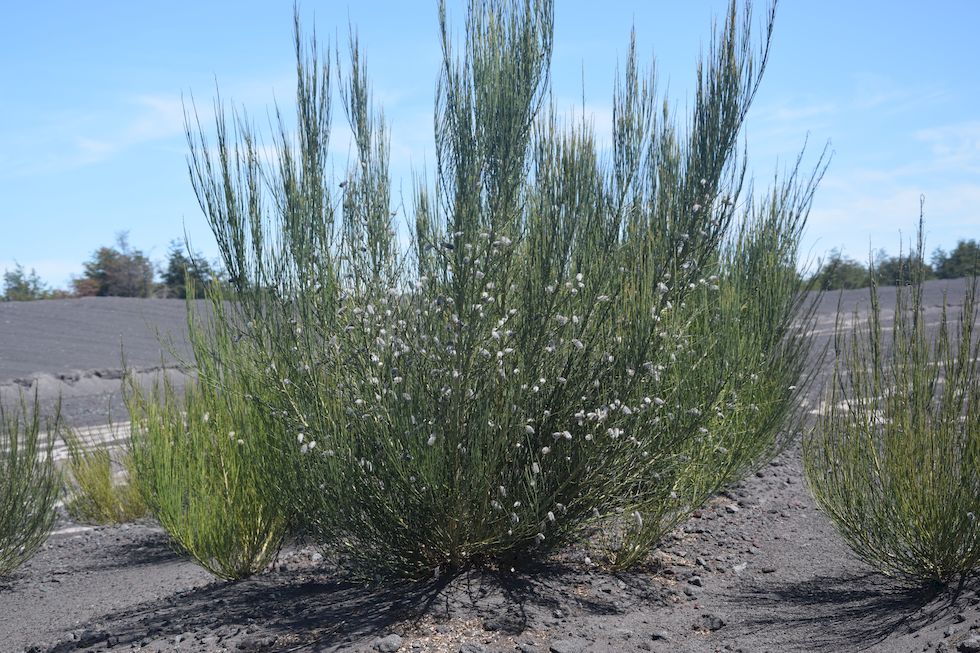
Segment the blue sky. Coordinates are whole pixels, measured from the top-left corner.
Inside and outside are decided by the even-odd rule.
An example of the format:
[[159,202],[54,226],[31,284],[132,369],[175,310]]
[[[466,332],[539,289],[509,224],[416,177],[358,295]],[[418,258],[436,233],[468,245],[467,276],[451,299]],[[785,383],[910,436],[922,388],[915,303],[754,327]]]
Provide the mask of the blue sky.
[[[192,95],[206,112],[218,84],[223,98],[237,102],[262,121],[273,98],[289,107],[293,92],[292,1],[49,1],[8,3],[0,35],[0,271],[17,263],[36,270],[50,284],[64,287],[98,246],[113,244],[116,232],[128,230],[131,244],[162,261],[170,241],[188,232],[194,248],[214,257],[213,240],[195,200],[186,170],[182,99]],[[951,247],[960,239],[980,237],[980,50],[974,32],[980,21],[980,3],[966,0],[927,3],[889,0],[783,0],[779,6],[771,61],[745,131],[752,169],[760,185],[793,159],[809,136],[810,163],[828,141],[834,156],[814,203],[804,247],[814,258],[837,246],[854,258],[865,259],[870,246],[897,252],[900,232],[909,238],[918,218],[920,193],[926,197],[927,248]],[[600,137],[609,133],[613,73],[626,52],[631,24],[636,26],[641,62],[656,56],[662,90],[682,108],[692,96],[696,59],[727,3],[720,0],[685,1],[557,0],[552,90],[560,108],[579,105],[583,89]],[[376,98],[383,104],[392,133],[392,172],[408,194],[410,171],[432,161],[432,106],[439,59],[436,2],[363,0],[354,2],[304,0],[300,9],[307,30],[315,24],[320,38],[346,41],[348,21],[356,27],[367,55]],[[335,125],[337,155],[347,153],[340,107]],[[460,26],[465,12],[463,2],[450,0],[450,12]],[[755,3],[759,21],[767,4]]]

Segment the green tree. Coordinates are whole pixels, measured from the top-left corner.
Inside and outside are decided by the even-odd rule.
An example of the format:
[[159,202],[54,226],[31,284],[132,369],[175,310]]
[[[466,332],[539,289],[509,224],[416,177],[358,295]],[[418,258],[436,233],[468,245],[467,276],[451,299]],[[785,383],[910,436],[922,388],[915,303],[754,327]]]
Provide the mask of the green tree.
[[888,256],[885,250],[879,250],[876,255],[874,264],[876,276],[879,284],[885,286],[891,286],[908,285],[910,278],[920,278],[925,281],[936,277],[933,268],[920,257],[894,256]]
[[852,259],[843,256],[839,250],[835,249],[830,252],[826,262],[822,264],[815,278],[815,290],[833,290],[861,288],[869,286],[869,275],[867,267]]
[[149,297],[154,289],[154,266],[141,250],[134,249],[129,245],[127,232],[120,232],[117,236],[116,247],[101,247],[93,253],[92,259],[84,264],[84,273],[82,277],[73,279],[72,283],[76,296],[102,296]]
[[28,273],[21,264],[15,263],[14,270],[5,270],[3,277],[3,294],[0,298],[4,301],[23,301],[43,299],[49,297],[52,291],[42,282],[39,276],[33,268]]
[[161,269],[162,292],[165,297],[183,298],[187,297],[188,284],[199,290],[193,294],[200,296],[201,290],[217,276],[212,266],[201,254],[184,248],[180,242],[175,240],[171,242],[166,266]]
[[943,279],[950,279],[976,275],[980,269],[980,242],[971,239],[958,241],[957,246],[947,255],[943,249],[937,249],[932,256],[933,266],[937,277]]

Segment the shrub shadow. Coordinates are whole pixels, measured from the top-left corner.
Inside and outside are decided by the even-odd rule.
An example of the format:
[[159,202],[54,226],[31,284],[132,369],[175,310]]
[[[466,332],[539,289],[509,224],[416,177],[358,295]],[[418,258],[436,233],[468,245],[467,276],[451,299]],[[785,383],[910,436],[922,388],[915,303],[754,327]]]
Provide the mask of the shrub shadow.
[[803,582],[779,583],[758,582],[744,586],[729,599],[733,605],[747,614],[741,625],[747,632],[765,632],[778,634],[786,638],[785,642],[814,651],[860,650],[874,646],[898,631],[913,632],[950,614],[960,603],[960,588],[949,590],[942,588],[917,588],[901,585],[892,580],[872,572],[831,576],[819,576]]
[[619,614],[623,609],[600,590],[572,596],[576,587],[616,583],[615,577],[583,571],[558,564],[542,564],[513,573],[490,569],[475,569],[424,581],[394,581],[381,586],[366,585],[312,569],[269,573],[238,582],[219,582],[147,602],[103,616],[82,626],[82,635],[73,641],[61,641],[48,650],[52,653],[61,653],[103,645],[110,636],[112,645],[124,648],[145,638],[154,639],[190,632],[207,634],[220,628],[253,627],[262,635],[297,643],[296,651],[316,646],[323,649],[388,633],[397,624],[419,625],[425,616],[439,623],[452,617],[479,618],[486,630],[517,635],[539,620],[552,618],[555,610],[567,611],[573,601],[576,610],[597,614]]

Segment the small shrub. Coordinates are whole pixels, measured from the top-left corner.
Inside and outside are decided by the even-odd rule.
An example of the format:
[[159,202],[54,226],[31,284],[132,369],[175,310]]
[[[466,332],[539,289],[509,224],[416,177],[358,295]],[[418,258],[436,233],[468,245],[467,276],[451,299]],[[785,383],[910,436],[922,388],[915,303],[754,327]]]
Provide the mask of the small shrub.
[[[29,559],[47,537],[55,520],[55,504],[59,495],[61,479],[53,464],[53,438],[49,437],[46,443],[41,441],[41,418],[37,394],[30,409],[24,396],[12,410],[0,404],[0,576],[4,576]],[[55,417],[46,423],[48,434],[56,432],[61,416],[56,412]]]
[[[259,398],[261,394],[246,378],[250,353],[195,322],[193,310],[189,310],[191,336],[198,368],[199,382],[188,384],[181,398],[166,377],[147,392],[134,382],[128,385],[127,402],[132,420],[134,465],[143,496],[152,513],[181,549],[214,575],[227,579],[239,579],[261,571],[277,554],[290,523],[273,493],[265,468],[269,457],[268,442],[279,431]],[[221,350],[220,364],[215,364],[215,345]],[[221,312],[220,300],[214,310]],[[233,372],[226,367],[236,363]]]
[[132,454],[128,447],[114,456],[108,447],[97,443],[88,447],[72,429],[66,428],[61,432],[68,448],[69,496],[65,505],[70,516],[79,522],[101,524],[126,523],[147,515],[147,508],[138,488]]
[[896,288],[896,305],[890,336],[883,320],[876,283],[870,288],[871,310],[867,321],[857,321],[847,338],[838,320],[835,373],[826,395],[826,409],[804,449],[807,481],[819,504],[857,554],[884,573],[913,583],[945,583],[975,571],[980,563],[980,423],[980,346],[974,333],[978,320],[976,297],[977,278],[969,283],[957,324],[948,320],[945,299],[939,328],[930,334],[923,309],[922,234],[920,223],[919,244],[904,267],[911,286]]
[[[796,247],[814,184],[781,178],[769,201],[756,205],[742,194],[745,178],[736,143],[768,54],[773,15],[768,15],[758,57],[752,44],[749,11],[741,19],[734,3],[700,66],[689,128],[659,101],[653,74],[640,74],[632,45],[615,93],[612,149],[602,153],[589,123],[563,120],[549,102],[553,2],[472,1],[458,46],[442,9],[443,59],[435,103],[436,180],[417,182],[405,239],[400,237],[390,190],[387,126],[372,102],[360,48],[354,38],[340,94],[353,134],[353,158],[342,181],[329,177],[332,64],[319,62],[316,43],[305,49],[297,27],[297,127],[282,121],[274,137],[276,156],[270,163],[248,118],[229,122],[218,105],[215,143],[200,125],[187,120],[192,184],[214,233],[238,303],[217,328],[238,339],[256,359],[249,367],[280,430],[270,477],[302,517],[302,527],[324,546],[348,556],[359,572],[419,576],[472,564],[503,564],[543,556],[596,528],[629,520],[626,549],[613,562],[624,565],[639,561],[661,534],[713,493],[773,453],[786,440],[778,431],[792,401],[800,341],[789,326],[800,307],[795,272]],[[760,288],[769,272],[780,275],[773,289]]]

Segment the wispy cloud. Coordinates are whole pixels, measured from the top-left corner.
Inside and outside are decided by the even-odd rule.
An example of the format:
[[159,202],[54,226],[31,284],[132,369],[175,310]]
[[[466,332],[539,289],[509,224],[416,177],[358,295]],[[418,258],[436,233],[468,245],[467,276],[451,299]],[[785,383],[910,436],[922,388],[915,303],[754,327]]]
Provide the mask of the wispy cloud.
[[980,121],[968,121],[944,125],[920,130],[915,133],[915,138],[929,146],[933,158],[936,163],[944,167],[959,169],[961,172],[975,174],[980,172]]

